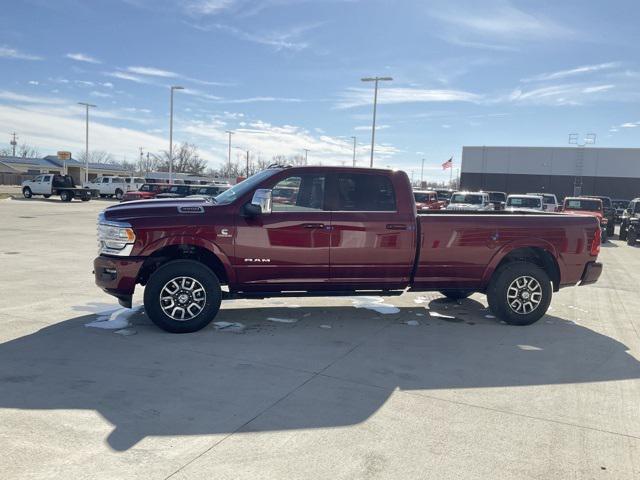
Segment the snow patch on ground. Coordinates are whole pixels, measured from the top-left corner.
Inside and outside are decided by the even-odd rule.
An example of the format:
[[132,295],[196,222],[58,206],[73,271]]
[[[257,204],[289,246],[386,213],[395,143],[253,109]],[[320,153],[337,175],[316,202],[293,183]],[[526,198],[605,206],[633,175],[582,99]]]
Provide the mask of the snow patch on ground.
[[105,329],[110,330],[118,330],[125,329],[130,326],[130,318],[142,309],[142,305],[138,305],[130,309],[122,308],[115,311],[108,316],[100,316],[94,321],[85,324],[86,327]]
[[495,319],[496,317],[492,315],[488,314],[484,316],[486,317],[484,318],[491,319]]
[[126,329],[117,330],[113,333],[118,334],[124,336],[131,336],[137,334],[137,332],[135,329],[129,328],[124,328]]
[[457,317],[442,314],[435,312],[430,311],[429,314],[431,317],[447,319],[454,319]]
[[318,327],[320,328],[327,329],[331,329],[332,327],[331,325],[323,324]]
[[290,324],[295,323],[299,320],[295,319],[285,318],[273,317],[268,317],[267,320],[273,322],[282,323],[286,323]]
[[418,321],[414,320],[411,320],[404,322],[406,325],[411,326],[418,326],[421,324]]
[[542,349],[542,348],[529,345],[517,345],[521,350],[528,351],[541,351]]
[[384,303],[384,299],[382,297],[374,296],[365,296],[361,297],[354,297],[350,299],[352,303],[355,308],[363,308],[375,311],[382,314],[395,314],[400,312],[400,309],[391,304]]
[[429,302],[429,299],[425,297],[418,297],[414,299],[414,303],[419,304],[424,304]]
[[213,325],[216,330],[228,331],[237,333],[241,332],[245,329],[245,325],[241,323],[237,322],[227,322],[222,321],[218,322],[214,322]]

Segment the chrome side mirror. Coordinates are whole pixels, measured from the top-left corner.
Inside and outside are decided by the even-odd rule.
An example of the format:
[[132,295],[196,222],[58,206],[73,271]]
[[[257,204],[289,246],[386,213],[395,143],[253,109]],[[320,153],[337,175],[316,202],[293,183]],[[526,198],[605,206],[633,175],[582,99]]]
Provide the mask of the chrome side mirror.
[[270,214],[272,210],[272,193],[271,189],[259,189],[255,191],[252,199],[251,204],[252,205],[260,208],[261,214]]

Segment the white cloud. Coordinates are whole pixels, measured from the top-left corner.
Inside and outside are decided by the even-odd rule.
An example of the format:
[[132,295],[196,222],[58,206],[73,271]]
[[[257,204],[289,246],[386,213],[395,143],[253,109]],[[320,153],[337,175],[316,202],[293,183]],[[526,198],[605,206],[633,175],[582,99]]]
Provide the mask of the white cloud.
[[5,58],[14,59],[35,61],[44,59],[42,57],[34,55],[21,52],[17,49],[11,48],[5,45],[0,45],[0,58]]
[[141,77],[123,72],[117,71],[113,72],[108,72],[104,74],[106,75],[118,79],[130,81],[141,84],[145,84],[152,83],[147,80]]
[[102,85],[102,86],[106,88],[110,88],[110,89],[114,87],[113,83],[109,82],[104,82],[100,84]]
[[0,91],[0,100],[7,100],[12,102],[21,103],[46,104],[52,105],[56,104],[60,104],[64,103],[64,100],[56,98],[51,98],[19,94],[14,92],[3,90],[5,91]]
[[236,3],[236,0],[188,0],[184,3],[184,7],[187,13],[191,15],[210,15],[219,13],[222,11],[227,9]]
[[[355,132],[356,131],[369,131],[369,133],[372,129],[372,125],[365,125],[363,126],[358,126],[354,127]],[[376,125],[376,131],[380,130],[389,129],[391,125],[387,125],[383,124],[384,125]]]
[[582,90],[583,93],[594,93],[606,91],[614,88],[616,86],[609,84],[605,85],[600,85],[587,87]]
[[[560,84],[537,88],[526,91],[518,88],[513,91],[507,96],[506,100],[513,102],[560,105],[578,105],[592,99],[593,94],[603,93],[614,88],[614,85],[590,85],[582,83],[575,83],[571,84]],[[496,103],[506,99],[504,98],[497,98]]]
[[628,122],[620,125],[621,128],[635,128],[640,127],[640,122]]
[[240,104],[250,103],[271,102],[294,103],[302,102],[302,100],[298,98],[278,97],[262,96],[257,97],[252,97],[240,99],[235,99],[221,100],[221,103]]
[[180,76],[177,73],[173,72],[152,67],[136,66],[127,67],[127,71],[139,75],[152,76],[166,78],[176,78]]
[[311,24],[295,26],[283,31],[259,32],[251,32],[228,25],[218,23],[210,25],[191,25],[195,28],[204,31],[218,30],[223,31],[243,40],[272,47],[279,51],[280,50],[300,51],[309,47],[309,43],[300,39],[303,33],[323,25],[323,23],[320,22]]
[[81,53],[67,53],[65,57],[79,62],[82,62],[94,64],[98,64],[102,63],[101,61],[89,55]]
[[35,86],[39,85],[39,82],[34,80],[32,80],[28,81],[29,86],[30,85],[34,85]]
[[98,91],[93,91],[89,94],[95,97],[102,98],[108,98],[113,96],[110,94]]
[[620,66],[620,62],[608,62],[597,64],[580,66],[575,68],[540,74],[529,78],[522,79],[523,82],[544,81],[562,79],[568,77],[587,74],[604,70],[614,69]]
[[[470,92],[458,90],[436,89],[402,88],[395,88],[380,88],[378,95],[378,104],[385,104],[413,103],[434,102],[478,102],[482,100],[482,96]],[[337,103],[336,107],[342,109],[369,105],[373,103],[373,93],[372,89],[358,88],[351,88],[341,95],[342,99]]]

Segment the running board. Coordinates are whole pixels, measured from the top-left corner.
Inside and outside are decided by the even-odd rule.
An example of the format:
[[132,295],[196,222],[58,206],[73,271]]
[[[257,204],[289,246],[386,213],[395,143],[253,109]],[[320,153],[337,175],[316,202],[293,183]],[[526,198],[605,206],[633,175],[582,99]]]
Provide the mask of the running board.
[[319,297],[342,296],[369,296],[373,295],[380,296],[401,296],[406,290],[345,290],[333,291],[329,290],[323,291],[287,291],[265,292],[223,292],[222,300],[241,299],[256,299],[292,297]]

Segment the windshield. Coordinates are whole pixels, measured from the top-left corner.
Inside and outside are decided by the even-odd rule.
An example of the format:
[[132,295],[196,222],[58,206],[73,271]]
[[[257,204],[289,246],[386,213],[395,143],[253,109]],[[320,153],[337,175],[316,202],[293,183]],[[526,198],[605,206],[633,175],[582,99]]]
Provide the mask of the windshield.
[[605,208],[611,208],[611,199],[608,197],[597,197],[602,201],[604,209]]
[[542,207],[541,203],[541,199],[537,198],[525,197],[509,197],[507,200],[507,207],[515,207],[526,208],[539,209]]
[[491,202],[505,202],[506,198],[506,195],[502,192],[489,192],[489,197]]
[[613,203],[614,208],[619,209],[626,209],[629,205],[630,201],[626,200],[612,200],[612,205]]
[[565,201],[565,209],[568,210],[596,211],[602,211],[602,204],[600,200],[592,199],[569,199]]
[[451,203],[470,204],[483,204],[483,196],[478,194],[463,194],[455,193],[451,198]]
[[247,193],[256,186],[256,185],[280,171],[279,169],[268,169],[260,172],[235,185],[214,198],[217,204],[228,204]]
[[431,193],[425,193],[415,192],[414,195],[415,202],[420,203],[427,203],[435,200],[435,194]]
[[437,196],[438,200],[444,201],[448,201],[451,197],[451,192],[447,191],[437,191]]

